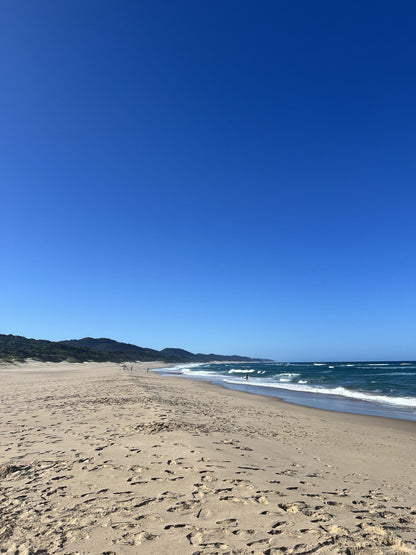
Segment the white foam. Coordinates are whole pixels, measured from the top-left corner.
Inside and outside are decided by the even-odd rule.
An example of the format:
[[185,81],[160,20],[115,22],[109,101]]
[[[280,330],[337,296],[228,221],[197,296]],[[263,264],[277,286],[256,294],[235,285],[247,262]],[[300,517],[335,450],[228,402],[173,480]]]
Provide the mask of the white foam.
[[174,371],[176,372],[180,370],[186,370],[194,368],[205,365],[205,363],[182,363],[170,368],[167,368],[166,371]]
[[[406,407],[416,408],[416,397],[391,397],[383,395],[379,395],[369,394],[354,390],[349,390],[343,387],[337,387],[332,389],[315,387],[306,385],[274,383],[268,382],[259,382],[254,385],[258,386],[277,389],[285,389],[299,392],[314,393],[324,395],[340,396],[364,401],[392,405]],[[225,382],[231,384],[241,385],[242,382],[224,379]]]
[[173,367],[167,368],[160,368],[164,373],[168,373],[188,375],[197,376],[212,376],[213,372],[206,371],[202,370],[195,370],[199,367],[202,367],[206,365],[206,363],[187,363],[179,364]]
[[367,366],[390,366],[390,363],[368,363]]
[[182,374],[192,376],[201,376],[199,377],[205,376],[209,376],[214,377],[212,376],[217,376],[219,375],[211,371],[198,370],[196,371],[192,369],[186,368],[182,370]]
[[342,364],[338,363],[336,364],[337,368],[354,367],[357,365],[355,364]]
[[300,376],[300,374],[296,373],[281,373],[283,374],[279,374],[276,376],[274,377],[278,377],[280,382],[290,381],[294,378],[296,378]]
[[231,369],[227,372],[230,374],[237,373],[246,374],[255,372],[255,370],[253,369],[246,370],[242,369]]

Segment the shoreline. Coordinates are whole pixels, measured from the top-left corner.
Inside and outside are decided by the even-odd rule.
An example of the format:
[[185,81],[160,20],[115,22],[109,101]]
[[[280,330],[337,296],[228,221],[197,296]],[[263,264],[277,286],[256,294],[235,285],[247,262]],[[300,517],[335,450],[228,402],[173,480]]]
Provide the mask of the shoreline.
[[327,419],[329,416],[333,422],[338,421],[344,423],[348,422],[354,424],[366,426],[367,424],[377,427],[387,427],[396,430],[401,430],[416,434],[416,421],[385,416],[378,416],[369,414],[353,413],[309,406],[288,401],[277,396],[259,394],[248,391],[226,387],[218,383],[213,383],[208,380],[194,378],[174,373],[164,374],[162,368],[153,368],[152,373],[160,375],[162,379],[168,379],[172,374],[172,380],[179,381],[192,382],[198,384],[203,388],[212,389],[215,393],[225,392],[225,395],[229,395],[237,399],[243,399],[247,396],[254,398],[260,403],[272,408],[276,408],[290,412],[292,410],[294,414],[304,416],[313,415],[317,417]]
[[412,487],[416,455],[416,426],[413,422],[324,411],[287,403],[278,399],[230,390],[202,381],[166,377],[154,372],[147,372],[148,363],[133,364],[133,370],[105,363],[45,365],[28,364],[25,368],[0,369],[0,440],[5,449],[0,454],[0,547],[3,552],[28,554],[42,549],[49,553],[135,554],[171,553],[181,555],[225,553],[264,554],[319,552],[326,555],[361,552],[393,555],[416,552],[416,493]]
[[[268,397],[278,399],[283,402],[299,406],[306,407],[333,413],[354,414],[406,421],[416,422],[416,410],[405,406],[384,404],[379,402],[367,400],[361,400],[337,394],[327,394],[316,392],[297,391],[277,386],[273,388],[260,385],[251,382],[231,383],[224,380],[222,376],[213,374],[202,377],[198,375],[184,374],[179,370],[184,364],[171,366],[172,370],[178,368],[178,373],[167,368],[153,369],[166,377],[173,376],[181,377],[198,382],[203,381],[231,391],[240,391],[263,397]],[[205,363],[199,363],[192,366],[204,366]],[[223,364],[214,362],[208,364]]]

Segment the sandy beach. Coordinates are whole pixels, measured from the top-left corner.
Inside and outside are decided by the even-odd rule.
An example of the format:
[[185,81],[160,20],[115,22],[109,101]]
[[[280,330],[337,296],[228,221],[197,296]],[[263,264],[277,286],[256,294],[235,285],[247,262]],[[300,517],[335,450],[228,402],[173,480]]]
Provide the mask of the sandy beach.
[[416,423],[410,422],[321,411],[283,403],[279,400],[218,388],[207,383],[149,373],[145,370],[162,364],[139,363],[123,365],[90,363],[78,364],[32,363],[0,367],[0,441],[0,553],[20,554],[178,554],[233,553],[250,554],[305,553],[386,554],[416,553],[416,493],[413,482],[416,476]]

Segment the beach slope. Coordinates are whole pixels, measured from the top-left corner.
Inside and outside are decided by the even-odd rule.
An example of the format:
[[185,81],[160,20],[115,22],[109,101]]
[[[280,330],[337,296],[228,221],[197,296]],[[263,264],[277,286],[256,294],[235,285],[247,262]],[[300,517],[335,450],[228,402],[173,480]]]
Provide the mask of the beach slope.
[[28,363],[0,368],[0,442],[0,552],[25,554],[40,553],[148,554],[248,553],[366,553],[383,554],[416,553],[416,494],[414,488],[416,449],[416,423],[328,412],[286,404],[275,399],[246,394],[180,378],[167,378],[145,370],[158,363],[129,363],[127,367],[109,363]]

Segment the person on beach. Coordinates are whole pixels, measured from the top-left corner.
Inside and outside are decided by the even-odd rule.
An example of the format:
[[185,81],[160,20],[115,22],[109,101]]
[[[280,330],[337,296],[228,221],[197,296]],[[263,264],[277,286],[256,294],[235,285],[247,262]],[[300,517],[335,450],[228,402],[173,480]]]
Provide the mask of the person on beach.
[[248,378],[248,374],[245,375],[245,379],[247,382]]

